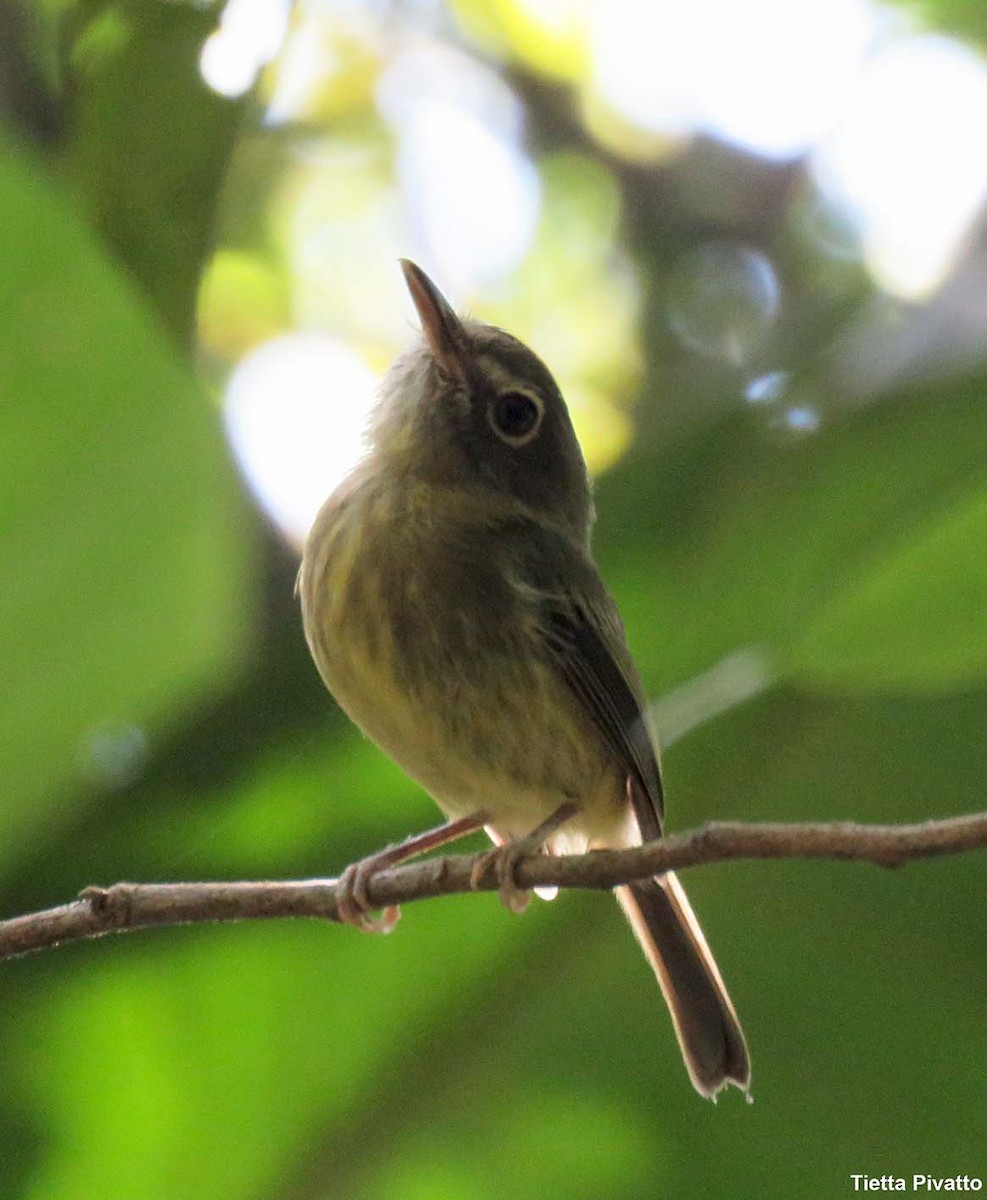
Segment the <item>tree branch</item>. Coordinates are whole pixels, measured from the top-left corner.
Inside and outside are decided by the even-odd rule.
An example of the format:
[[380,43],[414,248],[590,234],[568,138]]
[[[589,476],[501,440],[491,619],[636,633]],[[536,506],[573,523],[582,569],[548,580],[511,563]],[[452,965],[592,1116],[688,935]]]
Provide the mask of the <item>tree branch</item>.
[[[605,889],[662,872],[732,859],[809,858],[856,860],[894,868],[914,859],[951,854],[987,846],[987,812],[910,825],[882,826],[842,822],[811,824],[764,824],[714,823],[630,849],[597,851],[577,856],[530,856],[517,863],[516,878],[521,887],[551,886]],[[0,959],[110,933],[190,923],[301,917],[337,920],[334,878],[296,881],[142,884],[119,883],[108,888],[88,887],[76,902],[0,922]],[[472,890],[496,890],[498,884],[489,865],[473,887],[470,876],[482,855],[443,855],[375,874],[368,889],[370,901],[379,907]]]

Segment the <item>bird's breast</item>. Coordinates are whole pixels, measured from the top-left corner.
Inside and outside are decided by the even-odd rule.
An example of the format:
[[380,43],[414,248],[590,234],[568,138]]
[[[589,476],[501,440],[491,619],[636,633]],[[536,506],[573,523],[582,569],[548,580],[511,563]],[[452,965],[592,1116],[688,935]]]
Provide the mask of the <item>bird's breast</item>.
[[325,683],[352,720],[430,794],[450,817],[487,809],[498,834],[509,839],[527,833],[565,800],[576,799],[590,816],[584,837],[606,841],[624,818],[623,783],[595,726],[554,666],[541,639],[532,594],[511,581],[502,547],[488,544],[482,527],[448,515],[442,520],[427,496],[406,494],[399,500],[363,492],[325,506],[310,537],[300,578],[305,633]]

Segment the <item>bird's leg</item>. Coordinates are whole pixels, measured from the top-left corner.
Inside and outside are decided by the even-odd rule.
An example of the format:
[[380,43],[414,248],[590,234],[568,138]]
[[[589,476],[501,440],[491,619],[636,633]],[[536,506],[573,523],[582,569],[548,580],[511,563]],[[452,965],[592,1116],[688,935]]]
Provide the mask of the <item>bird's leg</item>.
[[567,801],[561,805],[542,823],[528,835],[497,847],[478,858],[471,873],[471,886],[475,888],[484,874],[492,868],[498,882],[501,901],[511,912],[520,913],[527,907],[530,897],[529,892],[518,885],[515,876],[515,871],[518,861],[528,855],[539,851],[553,832],[573,817],[578,810],[576,803]]
[[365,932],[388,933],[393,929],[400,917],[399,906],[387,906],[378,917],[371,916],[372,908],[367,893],[368,884],[376,873],[437,848],[482,828],[488,816],[483,812],[478,812],[410,837],[398,844],[387,848],[346,867],[336,883],[336,910],[338,919],[343,923],[353,925]]

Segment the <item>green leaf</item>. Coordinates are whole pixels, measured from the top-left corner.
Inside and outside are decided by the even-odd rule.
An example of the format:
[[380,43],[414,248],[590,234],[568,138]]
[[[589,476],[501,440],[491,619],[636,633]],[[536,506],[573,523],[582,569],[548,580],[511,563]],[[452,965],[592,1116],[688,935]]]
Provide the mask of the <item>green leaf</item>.
[[[653,689],[694,676],[742,644],[764,646],[781,674],[796,673],[804,683],[860,687],[964,687],[982,675],[983,552],[976,512],[962,516],[987,458],[987,386],[979,378],[888,397],[843,420],[834,420],[804,442],[772,441],[753,422],[732,420],[704,433],[649,472],[636,463],[601,489],[599,556],[627,618],[632,648]],[[618,541],[617,569],[608,559],[609,537]],[[922,570],[936,571],[923,582]]]
[[892,0],[893,7],[904,11],[906,15],[916,17],[920,28],[925,27],[960,39],[976,41],[982,44],[987,43],[987,9],[981,0]]
[[219,20],[216,4],[130,2],[108,5],[84,29],[77,52],[74,121],[65,159],[69,175],[92,224],[152,299],[163,321],[183,345],[190,342],[194,325],[195,299],[205,259],[212,246],[217,194],[224,179],[245,103],[221,97],[206,86],[197,67],[202,44]]
[[982,491],[915,535],[906,544],[880,556],[865,573],[857,586],[852,586],[819,611],[808,624],[793,657],[793,666],[809,680],[868,688],[897,687],[936,688],[974,683],[987,673],[987,493]]
[[4,434],[0,444],[0,559],[6,564],[0,602],[0,776],[4,780],[0,830],[16,817],[21,836],[41,822],[65,785],[79,782],[91,739],[103,731],[162,724],[223,680],[243,649],[249,602],[243,504],[226,453],[218,420],[158,326],[71,208],[8,142],[0,153],[0,404]]

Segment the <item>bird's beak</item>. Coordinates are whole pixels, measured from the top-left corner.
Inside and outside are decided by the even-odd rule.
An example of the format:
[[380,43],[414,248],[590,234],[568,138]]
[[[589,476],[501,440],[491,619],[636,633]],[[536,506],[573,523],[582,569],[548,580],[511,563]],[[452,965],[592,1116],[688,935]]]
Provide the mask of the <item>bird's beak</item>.
[[442,372],[449,378],[460,382],[465,380],[468,342],[465,329],[462,322],[433,282],[422,269],[408,259],[401,259],[400,263],[412,298],[420,318],[426,340]]

